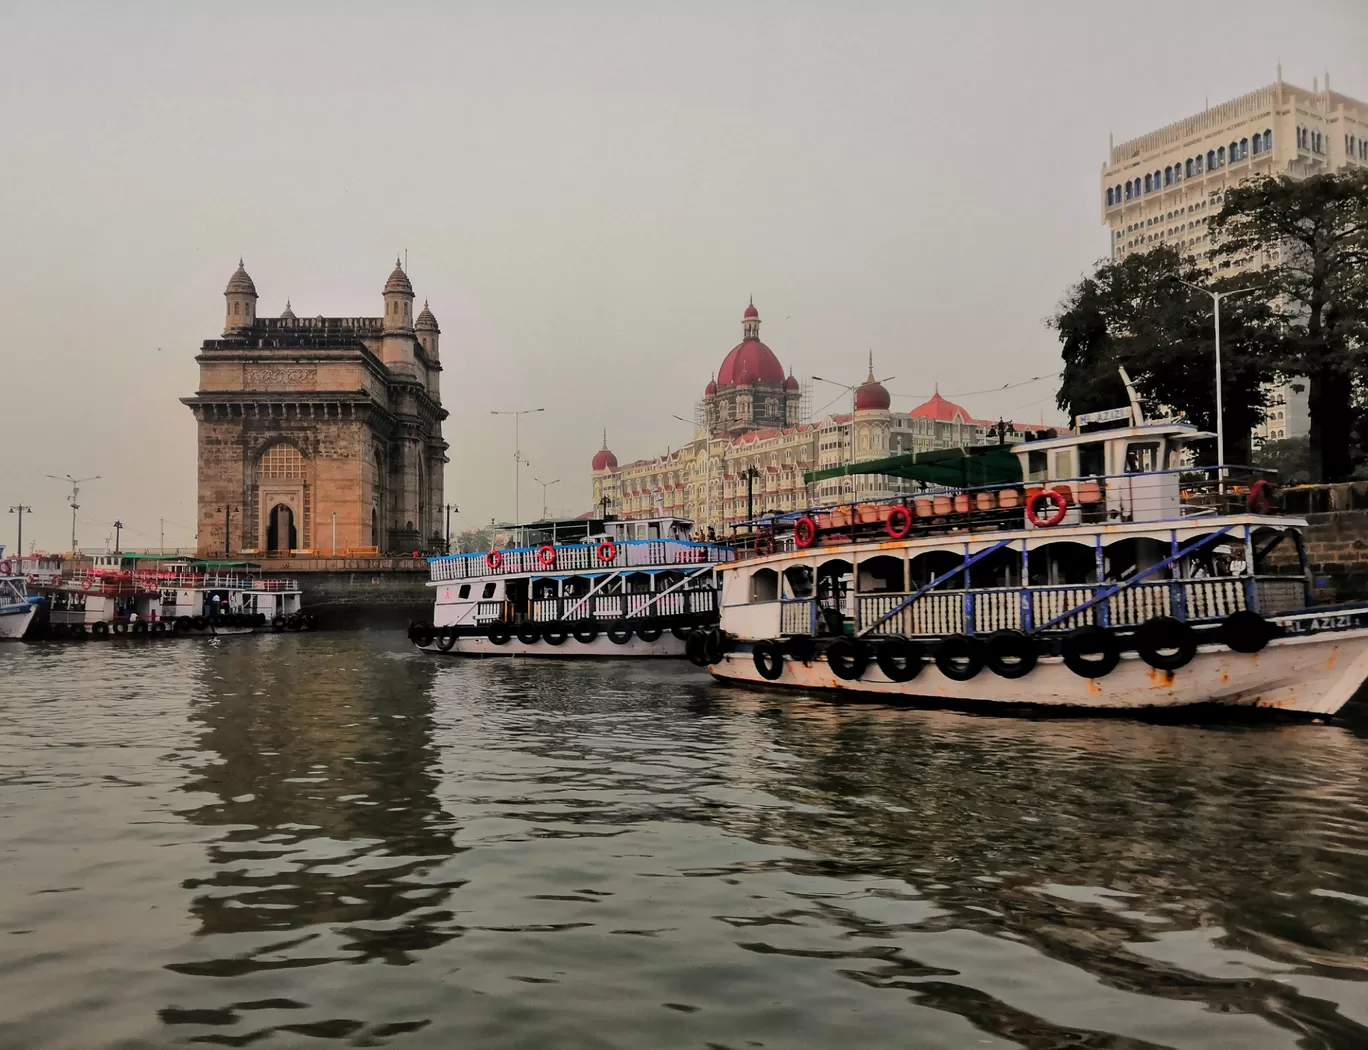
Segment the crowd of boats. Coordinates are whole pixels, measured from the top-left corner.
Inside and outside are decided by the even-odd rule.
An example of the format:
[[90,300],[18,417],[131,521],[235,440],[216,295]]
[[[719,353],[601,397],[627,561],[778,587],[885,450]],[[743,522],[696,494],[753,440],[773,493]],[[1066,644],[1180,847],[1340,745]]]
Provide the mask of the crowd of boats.
[[6,557],[0,546],[0,639],[66,640],[244,634],[259,631],[297,631],[317,628],[317,618],[303,609],[299,581],[261,576],[246,564],[123,553],[100,555],[75,568],[49,557]]
[[[1316,605],[1301,519],[1278,513],[1268,476],[1193,465],[1192,444],[1210,438],[1182,420],[1147,421],[1134,399],[1129,408],[1079,418],[1073,434],[1003,446],[901,456],[834,470],[901,477],[906,495],[761,516],[722,540],[701,537],[690,520],[667,516],[645,519],[581,518],[519,525],[499,549],[431,557],[432,618],[409,627],[412,644],[434,656],[685,658],[720,680],[753,686],[840,692],[867,698],[956,707],[1135,711],[1197,707],[1269,709],[1321,718],[1334,714],[1368,680],[1368,603]],[[94,638],[312,629],[297,582],[254,574],[249,566],[115,554],[73,573],[50,565],[0,560],[0,637]]]

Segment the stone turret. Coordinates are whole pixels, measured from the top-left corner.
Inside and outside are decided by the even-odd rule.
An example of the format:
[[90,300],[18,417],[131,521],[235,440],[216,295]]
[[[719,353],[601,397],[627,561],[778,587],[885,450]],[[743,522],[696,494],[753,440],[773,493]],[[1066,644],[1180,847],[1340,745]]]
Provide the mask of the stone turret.
[[226,303],[225,335],[240,331],[251,327],[255,320],[255,310],[258,297],[253,281],[245,269],[241,258],[238,267],[230,279],[224,292]]
[[385,306],[384,331],[411,331],[413,327],[412,307],[414,294],[411,284],[398,259],[396,259],[396,266],[386,282],[383,293]]
[[433,400],[440,400],[440,389],[439,382],[441,368],[438,349],[440,334],[440,328],[425,299],[424,307],[418,316],[414,326],[416,336],[428,361],[428,391]]

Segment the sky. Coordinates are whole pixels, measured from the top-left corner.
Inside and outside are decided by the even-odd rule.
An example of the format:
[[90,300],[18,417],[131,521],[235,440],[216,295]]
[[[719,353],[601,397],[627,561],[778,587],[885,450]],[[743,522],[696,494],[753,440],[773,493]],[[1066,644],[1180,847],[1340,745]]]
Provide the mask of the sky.
[[[440,323],[453,532],[514,514],[513,423],[490,410],[545,408],[522,426],[522,510],[539,510],[544,480],[551,514],[590,508],[589,463],[604,434],[620,461],[658,455],[691,439],[694,402],[740,333],[741,312],[753,295],[765,341],[796,374],[861,383],[869,352],[902,411],[939,389],[979,417],[1061,422],[1053,402],[1060,347],[1045,323],[1068,286],[1108,251],[1098,196],[1109,132],[1120,142],[1272,82],[1279,59],[1287,82],[1306,86],[1329,70],[1336,90],[1368,99],[1368,3],[1356,0],[1166,2],[904,3],[439,3],[0,3],[0,377],[6,397],[0,419],[0,542],[15,543],[13,505],[26,504],[25,547],[70,548],[69,486],[46,475],[81,477],[79,546],[102,547],[122,520],[124,550],[195,543],[196,424],[179,399],[197,390],[196,349],[223,329],[223,290],[241,255],[257,286],[259,315],[279,315],[288,297],[299,316],[380,315],[381,290],[398,254]],[[849,394],[817,382],[811,408],[841,410]]]

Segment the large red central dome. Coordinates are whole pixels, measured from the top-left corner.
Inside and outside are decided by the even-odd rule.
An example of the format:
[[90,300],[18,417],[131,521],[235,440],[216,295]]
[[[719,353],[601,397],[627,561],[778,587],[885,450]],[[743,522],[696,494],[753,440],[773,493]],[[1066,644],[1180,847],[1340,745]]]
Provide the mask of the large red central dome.
[[749,382],[760,381],[781,384],[785,381],[785,373],[778,359],[771,349],[757,338],[744,340],[730,351],[720,367],[716,381],[719,387],[733,385],[739,382],[744,372]]

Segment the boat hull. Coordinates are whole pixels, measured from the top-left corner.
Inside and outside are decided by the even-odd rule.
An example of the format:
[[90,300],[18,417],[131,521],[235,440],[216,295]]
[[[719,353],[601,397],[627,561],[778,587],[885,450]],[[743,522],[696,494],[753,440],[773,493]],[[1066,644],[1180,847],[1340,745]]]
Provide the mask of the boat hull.
[[709,669],[716,679],[752,685],[838,691],[863,698],[913,702],[931,706],[1006,708],[1023,706],[1094,711],[1154,711],[1209,706],[1273,710],[1316,716],[1328,716],[1339,710],[1368,678],[1368,630],[1362,629],[1277,638],[1256,654],[1240,654],[1220,645],[1202,645],[1187,666],[1172,672],[1152,668],[1134,653],[1125,653],[1112,673],[1097,679],[1082,678],[1069,670],[1060,657],[1041,657],[1032,673],[1020,679],[1007,680],[986,669],[967,682],[947,678],[930,659],[913,680],[897,684],[884,676],[873,661],[858,681],[841,680],[821,656],[806,664],[786,658],[779,679],[769,681],[758,673],[750,649],[728,652]]
[[26,604],[22,606],[8,606],[0,609],[0,640],[17,640],[23,637],[35,615],[35,607],[31,604]]
[[578,642],[572,635],[559,645],[553,645],[541,640],[528,644],[514,637],[501,645],[497,645],[481,634],[454,638],[450,650],[443,650],[436,641],[426,646],[418,646],[422,651],[444,656],[517,657],[566,659],[583,658],[682,658],[685,653],[685,643],[666,630],[658,639],[648,642],[634,636],[622,644],[615,643],[604,634],[587,643]]

